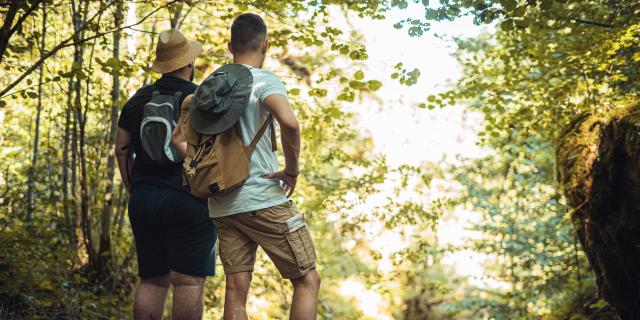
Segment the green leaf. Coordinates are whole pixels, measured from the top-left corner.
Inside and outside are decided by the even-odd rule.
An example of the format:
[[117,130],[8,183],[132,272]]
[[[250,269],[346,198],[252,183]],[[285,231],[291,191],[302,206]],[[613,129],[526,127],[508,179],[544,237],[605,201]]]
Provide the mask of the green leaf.
[[479,1],[475,1],[473,5],[475,10],[481,11],[487,8],[487,4],[483,1],[481,0],[477,0]]
[[513,20],[509,19],[505,20],[500,24],[501,31],[502,30],[508,32],[512,30],[513,30],[514,24]]
[[105,63],[106,65],[111,67],[113,68],[117,68],[119,66],[120,62],[119,60],[113,57],[110,57]]
[[314,88],[308,92],[310,96],[321,97],[326,97],[327,95],[327,89],[318,88]]
[[436,20],[438,17],[438,13],[436,10],[432,9],[428,9],[426,10],[425,11],[425,19],[430,20]]
[[357,90],[360,89],[366,85],[362,82],[353,80],[349,82],[349,86],[352,88]]
[[550,10],[553,5],[553,0],[541,0],[540,5],[540,9],[545,10]]
[[409,36],[414,37],[418,37],[422,35],[423,35],[424,32],[422,27],[420,26],[414,26],[410,28],[409,28],[408,32]]
[[300,94],[300,89],[298,88],[294,88],[289,90],[289,94],[293,96],[296,96]]
[[526,7],[524,6],[520,6],[513,10],[512,15],[513,16],[517,17],[521,17],[525,15],[526,11]]
[[382,86],[382,82],[377,80],[370,80],[367,82],[369,90],[374,91],[375,91],[379,90]]
[[354,77],[356,80],[360,80],[364,79],[364,72],[363,72],[361,70],[357,71],[354,75]]
[[604,299],[600,299],[594,303],[589,305],[589,308],[594,309],[601,309],[608,306],[609,304]]
[[502,7],[504,10],[509,12],[514,10],[516,8],[517,4],[516,0],[500,0],[500,3]]
[[529,20],[525,18],[526,19],[514,20],[514,21],[517,26],[523,28],[525,28],[529,26],[530,22]]

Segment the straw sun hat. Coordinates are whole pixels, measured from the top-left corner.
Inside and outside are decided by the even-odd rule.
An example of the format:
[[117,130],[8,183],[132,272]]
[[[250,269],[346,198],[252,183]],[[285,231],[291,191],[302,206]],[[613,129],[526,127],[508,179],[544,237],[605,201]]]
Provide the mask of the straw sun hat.
[[202,52],[202,45],[195,41],[187,40],[183,34],[179,30],[171,29],[160,33],[156,49],[156,57],[151,67],[152,70],[159,73],[168,73],[183,67],[195,60]]

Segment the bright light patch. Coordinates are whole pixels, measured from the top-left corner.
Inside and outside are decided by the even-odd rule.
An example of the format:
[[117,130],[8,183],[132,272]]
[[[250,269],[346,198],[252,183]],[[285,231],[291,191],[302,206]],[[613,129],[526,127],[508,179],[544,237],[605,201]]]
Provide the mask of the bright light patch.
[[[127,45],[127,54],[130,54],[136,52],[136,37],[139,32],[129,29],[125,29],[125,31],[129,36],[126,41]],[[136,23],[136,1],[131,1],[128,8],[127,13],[125,24],[130,25]]]
[[367,289],[364,284],[352,278],[349,278],[341,283],[339,290],[340,294],[346,297],[352,298],[357,301],[357,306],[365,316],[365,319],[378,319],[383,320],[392,318],[386,313],[387,309],[387,303],[385,302],[380,294],[372,290]]

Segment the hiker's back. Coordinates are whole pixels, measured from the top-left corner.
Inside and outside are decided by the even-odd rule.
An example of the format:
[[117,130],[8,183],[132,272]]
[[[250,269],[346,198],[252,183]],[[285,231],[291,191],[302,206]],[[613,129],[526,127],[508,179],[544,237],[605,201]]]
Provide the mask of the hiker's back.
[[[211,216],[218,217],[257,210],[283,203],[287,200],[285,193],[279,181],[266,179],[261,176],[278,171],[278,160],[277,153],[272,151],[271,132],[273,127],[269,126],[257,145],[251,157],[249,177],[241,187],[223,196],[214,197],[209,199],[209,209]],[[281,94],[286,96],[286,89],[280,80],[271,72],[261,69],[249,67],[253,77],[253,87],[248,104],[239,120],[241,134],[244,144],[248,145],[267,118],[268,113],[262,105],[262,101],[271,94]]]
[[119,127],[123,128],[131,133],[133,150],[135,157],[130,177],[132,186],[144,182],[189,192],[183,181],[182,168],[182,163],[178,161],[160,161],[153,159],[153,155],[146,151],[141,138],[141,126],[145,119],[150,117],[145,112],[145,107],[152,99],[154,93],[169,96],[179,95],[176,102],[178,109],[184,98],[195,91],[196,85],[192,82],[171,76],[163,76],[153,84],[144,87],[138,90],[134,96],[129,100],[123,108],[119,121]]

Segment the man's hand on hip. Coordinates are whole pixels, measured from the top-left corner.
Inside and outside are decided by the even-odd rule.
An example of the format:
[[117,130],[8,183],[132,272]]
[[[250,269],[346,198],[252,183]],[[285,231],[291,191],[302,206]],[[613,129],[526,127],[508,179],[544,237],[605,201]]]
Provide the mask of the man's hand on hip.
[[293,193],[295,189],[297,182],[297,176],[293,176],[286,173],[284,169],[280,171],[274,172],[263,176],[264,178],[274,180],[279,180],[283,182],[285,192],[287,192],[287,197],[290,197]]

